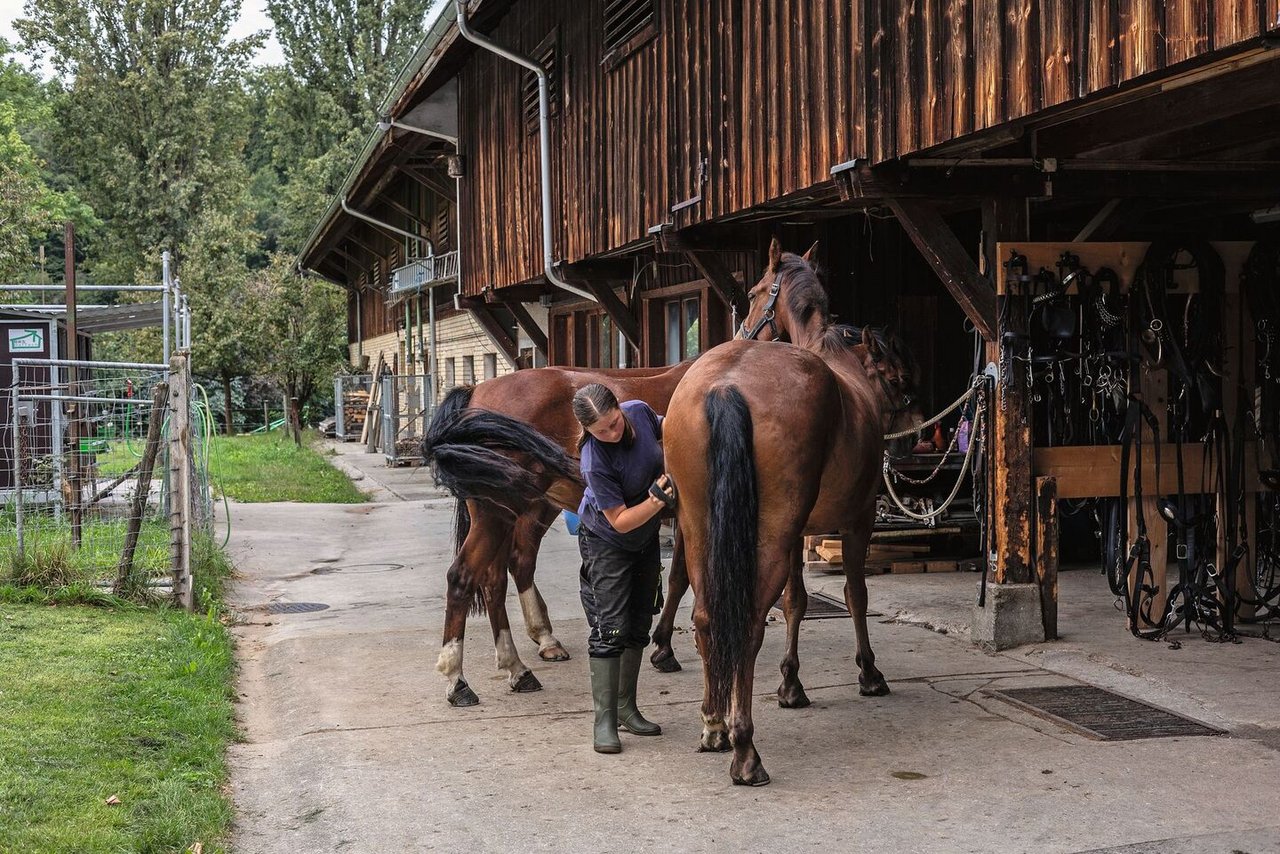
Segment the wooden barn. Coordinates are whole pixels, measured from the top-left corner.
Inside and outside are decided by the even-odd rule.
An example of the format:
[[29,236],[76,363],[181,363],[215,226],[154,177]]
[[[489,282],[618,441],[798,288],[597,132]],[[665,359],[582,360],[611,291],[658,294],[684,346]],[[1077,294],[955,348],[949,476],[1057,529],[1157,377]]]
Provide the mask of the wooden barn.
[[[816,242],[834,312],[844,321],[896,327],[925,367],[924,407],[933,413],[985,373],[991,375],[982,494],[972,509],[985,521],[989,592],[974,634],[996,647],[1054,634],[1059,501],[1077,511],[1085,500],[1127,498],[1130,534],[1159,497],[1137,493],[1128,482],[1152,465],[1172,484],[1174,455],[1188,467],[1213,464],[1198,448],[1220,423],[1236,437],[1220,453],[1254,461],[1212,483],[1177,477],[1183,508],[1216,503],[1218,565],[1248,542],[1251,557],[1231,562],[1241,591],[1256,583],[1256,560],[1263,551],[1255,497],[1271,446],[1262,414],[1278,403],[1262,380],[1271,352],[1265,305],[1239,284],[1251,269],[1255,294],[1280,222],[1280,0],[1024,0],[580,0],[458,0],[446,6],[384,103],[382,120],[303,252],[302,265],[348,289],[352,342],[401,329],[407,359],[431,309],[479,329],[507,365],[658,366],[684,360],[728,339],[774,235],[795,252]],[[1221,399],[1190,415],[1176,404],[1195,374],[1125,365],[1127,386],[1102,398],[1095,380],[1114,377],[1106,345],[1085,348],[1095,301],[1109,319],[1138,282],[1154,281],[1159,266],[1181,318],[1182,348],[1215,370]],[[1184,537],[1150,537],[1149,573],[1127,573],[1133,630],[1158,623],[1168,590],[1163,555],[1187,563]],[[1147,458],[1122,478],[1121,431],[1088,426],[1124,420],[1124,396],[1141,387],[1163,432],[1164,463]],[[457,14],[482,38],[544,68],[549,86],[545,116],[533,72],[464,36]],[[1073,332],[1044,343],[1036,325],[1047,306],[1076,319]],[[1213,305],[1215,354],[1204,343],[1204,304]],[[544,187],[540,157],[544,117],[550,181]],[[1248,607],[1237,600],[1219,616],[1227,626]],[[544,250],[543,193],[549,202],[550,258]],[[416,290],[399,284],[416,264]]]

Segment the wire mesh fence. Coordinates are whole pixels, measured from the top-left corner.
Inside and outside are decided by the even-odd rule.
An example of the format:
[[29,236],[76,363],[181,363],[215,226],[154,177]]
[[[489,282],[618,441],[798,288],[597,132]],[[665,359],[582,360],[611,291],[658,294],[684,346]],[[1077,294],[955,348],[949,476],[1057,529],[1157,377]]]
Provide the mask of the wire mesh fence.
[[430,376],[416,375],[393,375],[382,378],[381,400],[382,418],[381,444],[389,465],[418,464],[421,460],[420,442],[433,413],[432,401],[429,390],[432,386]]
[[119,594],[166,588],[178,599],[189,598],[189,542],[195,532],[212,530],[213,511],[208,468],[207,430],[191,428],[208,422],[207,406],[193,402],[185,355],[179,355],[171,366],[67,360],[14,359],[11,384],[2,406],[5,428],[0,436],[0,497],[4,509],[0,524],[0,549],[14,581],[57,586],[77,582],[112,588]]

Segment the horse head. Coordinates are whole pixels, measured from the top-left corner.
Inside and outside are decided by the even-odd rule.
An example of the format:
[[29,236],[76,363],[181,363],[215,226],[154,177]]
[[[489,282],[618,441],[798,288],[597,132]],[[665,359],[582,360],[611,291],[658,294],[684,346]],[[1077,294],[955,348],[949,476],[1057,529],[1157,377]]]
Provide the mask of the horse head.
[[[861,341],[852,348],[861,358],[862,365],[880,398],[883,428],[886,434],[918,429],[924,420],[916,390],[920,374],[918,364],[903,340],[895,333],[867,326],[861,330]],[[912,437],[904,437],[890,443],[890,450],[896,454],[905,445],[915,444]]]
[[775,237],[770,246],[768,267],[760,281],[748,292],[748,312],[737,333],[737,337],[762,341],[781,340],[805,346],[807,338],[817,338],[831,321],[827,295],[818,278],[813,263],[817,243],[802,256],[782,251],[780,242]]

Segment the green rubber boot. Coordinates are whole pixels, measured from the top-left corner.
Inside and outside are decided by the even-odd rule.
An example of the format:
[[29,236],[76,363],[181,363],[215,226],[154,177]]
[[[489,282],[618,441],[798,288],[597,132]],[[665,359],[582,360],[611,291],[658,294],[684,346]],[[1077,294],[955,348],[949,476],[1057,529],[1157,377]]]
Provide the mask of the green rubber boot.
[[621,657],[617,701],[618,725],[632,734],[644,736],[655,736],[661,734],[661,726],[645,719],[638,709],[636,700],[638,677],[641,667],[643,650],[639,648],[626,648]]
[[594,710],[594,735],[593,746],[595,751],[601,753],[621,753],[621,743],[617,735],[618,717],[617,711],[620,658],[593,658],[589,659]]

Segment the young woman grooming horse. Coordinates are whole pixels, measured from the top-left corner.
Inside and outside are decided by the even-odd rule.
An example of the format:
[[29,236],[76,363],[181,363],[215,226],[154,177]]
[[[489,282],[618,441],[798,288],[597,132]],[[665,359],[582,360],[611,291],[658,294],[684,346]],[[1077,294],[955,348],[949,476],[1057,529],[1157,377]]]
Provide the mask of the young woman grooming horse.
[[619,726],[636,735],[660,735],[661,727],[645,719],[636,706],[636,694],[642,651],[648,643],[661,570],[658,534],[658,514],[665,506],[674,505],[674,491],[663,473],[662,419],[643,401],[620,403],[607,385],[593,384],[580,389],[573,397],[573,413],[584,431],[579,441],[581,474],[586,487],[580,507],[581,598],[591,630],[588,642],[594,711],[593,748],[600,753],[617,753],[622,749],[617,733]]

